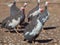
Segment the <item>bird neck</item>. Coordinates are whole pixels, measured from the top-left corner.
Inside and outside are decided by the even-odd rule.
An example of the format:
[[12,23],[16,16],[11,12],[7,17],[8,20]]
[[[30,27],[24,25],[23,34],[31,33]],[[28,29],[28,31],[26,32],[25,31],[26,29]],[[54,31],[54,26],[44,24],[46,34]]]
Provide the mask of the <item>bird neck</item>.
[[47,10],[47,6],[45,6],[45,10]]
[[25,16],[25,9],[22,9],[22,12]]

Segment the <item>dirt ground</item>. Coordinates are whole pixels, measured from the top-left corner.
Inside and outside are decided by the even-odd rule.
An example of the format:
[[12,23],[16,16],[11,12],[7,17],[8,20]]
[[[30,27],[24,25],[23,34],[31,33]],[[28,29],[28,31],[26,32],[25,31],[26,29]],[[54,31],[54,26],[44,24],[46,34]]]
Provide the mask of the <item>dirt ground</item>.
[[[0,27],[0,45],[60,45],[60,0],[47,0],[51,3],[48,5],[48,9],[50,14],[49,20],[45,23],[44,27],[47,28],[49,27],[52,29],[42,29],[42,31],[39,36],[36,40],[35,43],[31,43],[31,44],[26,41],[22,41],[24,40],[23,33],[18,33],[18,34],[14,32],[9,32],[11,33],[7,32],[7,29],[3,28],[2,30]],[[0,22],[2,22],[2,20],[6,18],[8,15],[9,17],[9,8],[6,4],[5,6],[5,3],[14,2],[11,0],[0,0]],[[26,8],[26,13],[25,11],[26,15],[29,11],[30,10],[36,6],[36,0],[24,0],[19,0],[19,2],[17,2],[17,7],[20,8],[23,4],[25,1],[29,2],[28,3],[28,6]],[[43,9],[44,7],[44,3],[42,3],[40,4]],[[46,0],[41,0],[41,2],[44,2]],[[56,27],[55,28],[51,28],[52,27]],[[26,20],[27,22],[27,17]]]

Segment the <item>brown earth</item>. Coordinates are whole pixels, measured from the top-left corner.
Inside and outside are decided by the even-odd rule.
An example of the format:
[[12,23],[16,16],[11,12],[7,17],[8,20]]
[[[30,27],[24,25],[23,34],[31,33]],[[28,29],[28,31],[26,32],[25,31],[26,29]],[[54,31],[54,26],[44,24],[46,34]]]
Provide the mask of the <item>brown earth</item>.
[[[20,34],[14,33],[10,33],[5,31],[8,30],[3,28],[2,30],[0,27],[0,45],[60,45],[60,26],[59,28],[60,24],[60,0],[48,0],[50,3],[48,7],[48,8],[50,15],[49,20],[45,23],[44,27],[47,27],[45,28],[50,27],[56,27],[58,28],[50,29],[43,30],[45,29],[43,29],[39,36],[36,40],[38,40],[36,42],[31,44],[26,41],[22,41],[24,40],[23,33],[18,33]],[[7,3],[12,2],[14,1],[10,0],[0,0],[0,22],[2,22],[2,20],[6,18],[8,15],[9,17],[9,7],[3,3],[5,3],[9,2]],[[35,7],[33,6],[36,6],[36,1],[34,0],[29,1],[31,0],[18,0],[20,1],[18,2],[17,3],[17,7],[21,8],[20,7],[24,4],[23,3],[26,1],[28,2],[28,6],[26,8],[26,15],[29,11],[30,10]],[[42,7],[44,8],[44,3],[42,3],[41,6]],[[44,0],[41,0],[41,2],[44,2]],[[26,20],[27,22],[27,19]]]

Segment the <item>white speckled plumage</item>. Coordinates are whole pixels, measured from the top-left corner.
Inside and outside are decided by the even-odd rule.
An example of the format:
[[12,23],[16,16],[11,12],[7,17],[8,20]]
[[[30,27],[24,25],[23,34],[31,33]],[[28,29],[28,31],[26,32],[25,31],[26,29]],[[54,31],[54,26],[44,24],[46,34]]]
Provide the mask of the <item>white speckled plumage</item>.
[[[49,14],[48,14],[47,5],[49,4],[46,2],[45,4],[47,4],[45,5],[45,10],[44,11],[40,13],[40,11],[39,10],[37,10],[33,13],[30,16],[32,15],[35,16],[35,17],[33,17],[33,19],[30,22],[32,21],[33,23],[31,23],[27,26],[26,30],[24,31],[24,37],[25,37],[25,39],[27,39],[28,41],[32,41],[36,39],[36,36],[38,36],[42,29],[42,27],[43,27],[44,23],[46,22],[49,16]],[[36,13],[38,16],[35,16]],[[35,19],[33,20],[33,19]],[[40,8],[41,9],[41,8]],[[39,12],[39,13],[38,13]],[[35,18],[36,17],[36,18]],[[32,24],[32,25],[31,25]]]
[[10,21],[8,26],[11,26],[13,28],[19,24],[20,22],[20,16],[17,20],[14,19],[13,18],[11,23]]
[[37,4],[36,7],[35,7],[31,10],[29,12],[27,18],[28,16],[28,21],[30,21],[30,19],[33,19],[31,18],[39,14],[40,12],[41,14],[40,10],[41,12],[40,8],[41,9],[39,5],[40,1],[41,0],[37,0]]
[[33,36],[37,35],[40,31],[41,27],[42,29],[42,24],[38,18],[37,23],[37,24],[29,35],[33,35]]

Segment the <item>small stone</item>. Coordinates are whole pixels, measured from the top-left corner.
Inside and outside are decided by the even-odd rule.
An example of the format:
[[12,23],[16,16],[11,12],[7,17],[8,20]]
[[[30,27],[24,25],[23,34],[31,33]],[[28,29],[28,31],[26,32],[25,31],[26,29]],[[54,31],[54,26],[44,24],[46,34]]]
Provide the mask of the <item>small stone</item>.
[[20,45],[20,43],[17,43],[17,45]]
[[8,42],[11,43],[11,41]]
[[55,38],[54,40],[55,44],[57,41]]
[[37,42],[35,42],[36,45],[39,43]]
[[5,43],[8,41],[4,40],[4,44]]
[[21,41],[21,43],[27,43],[25,41]]
[[58,45],[56,42],[54,45]]
[[12,45],[12,43],[9,43],[9,45]]
[[8,44],[3,44],[6,45]]

